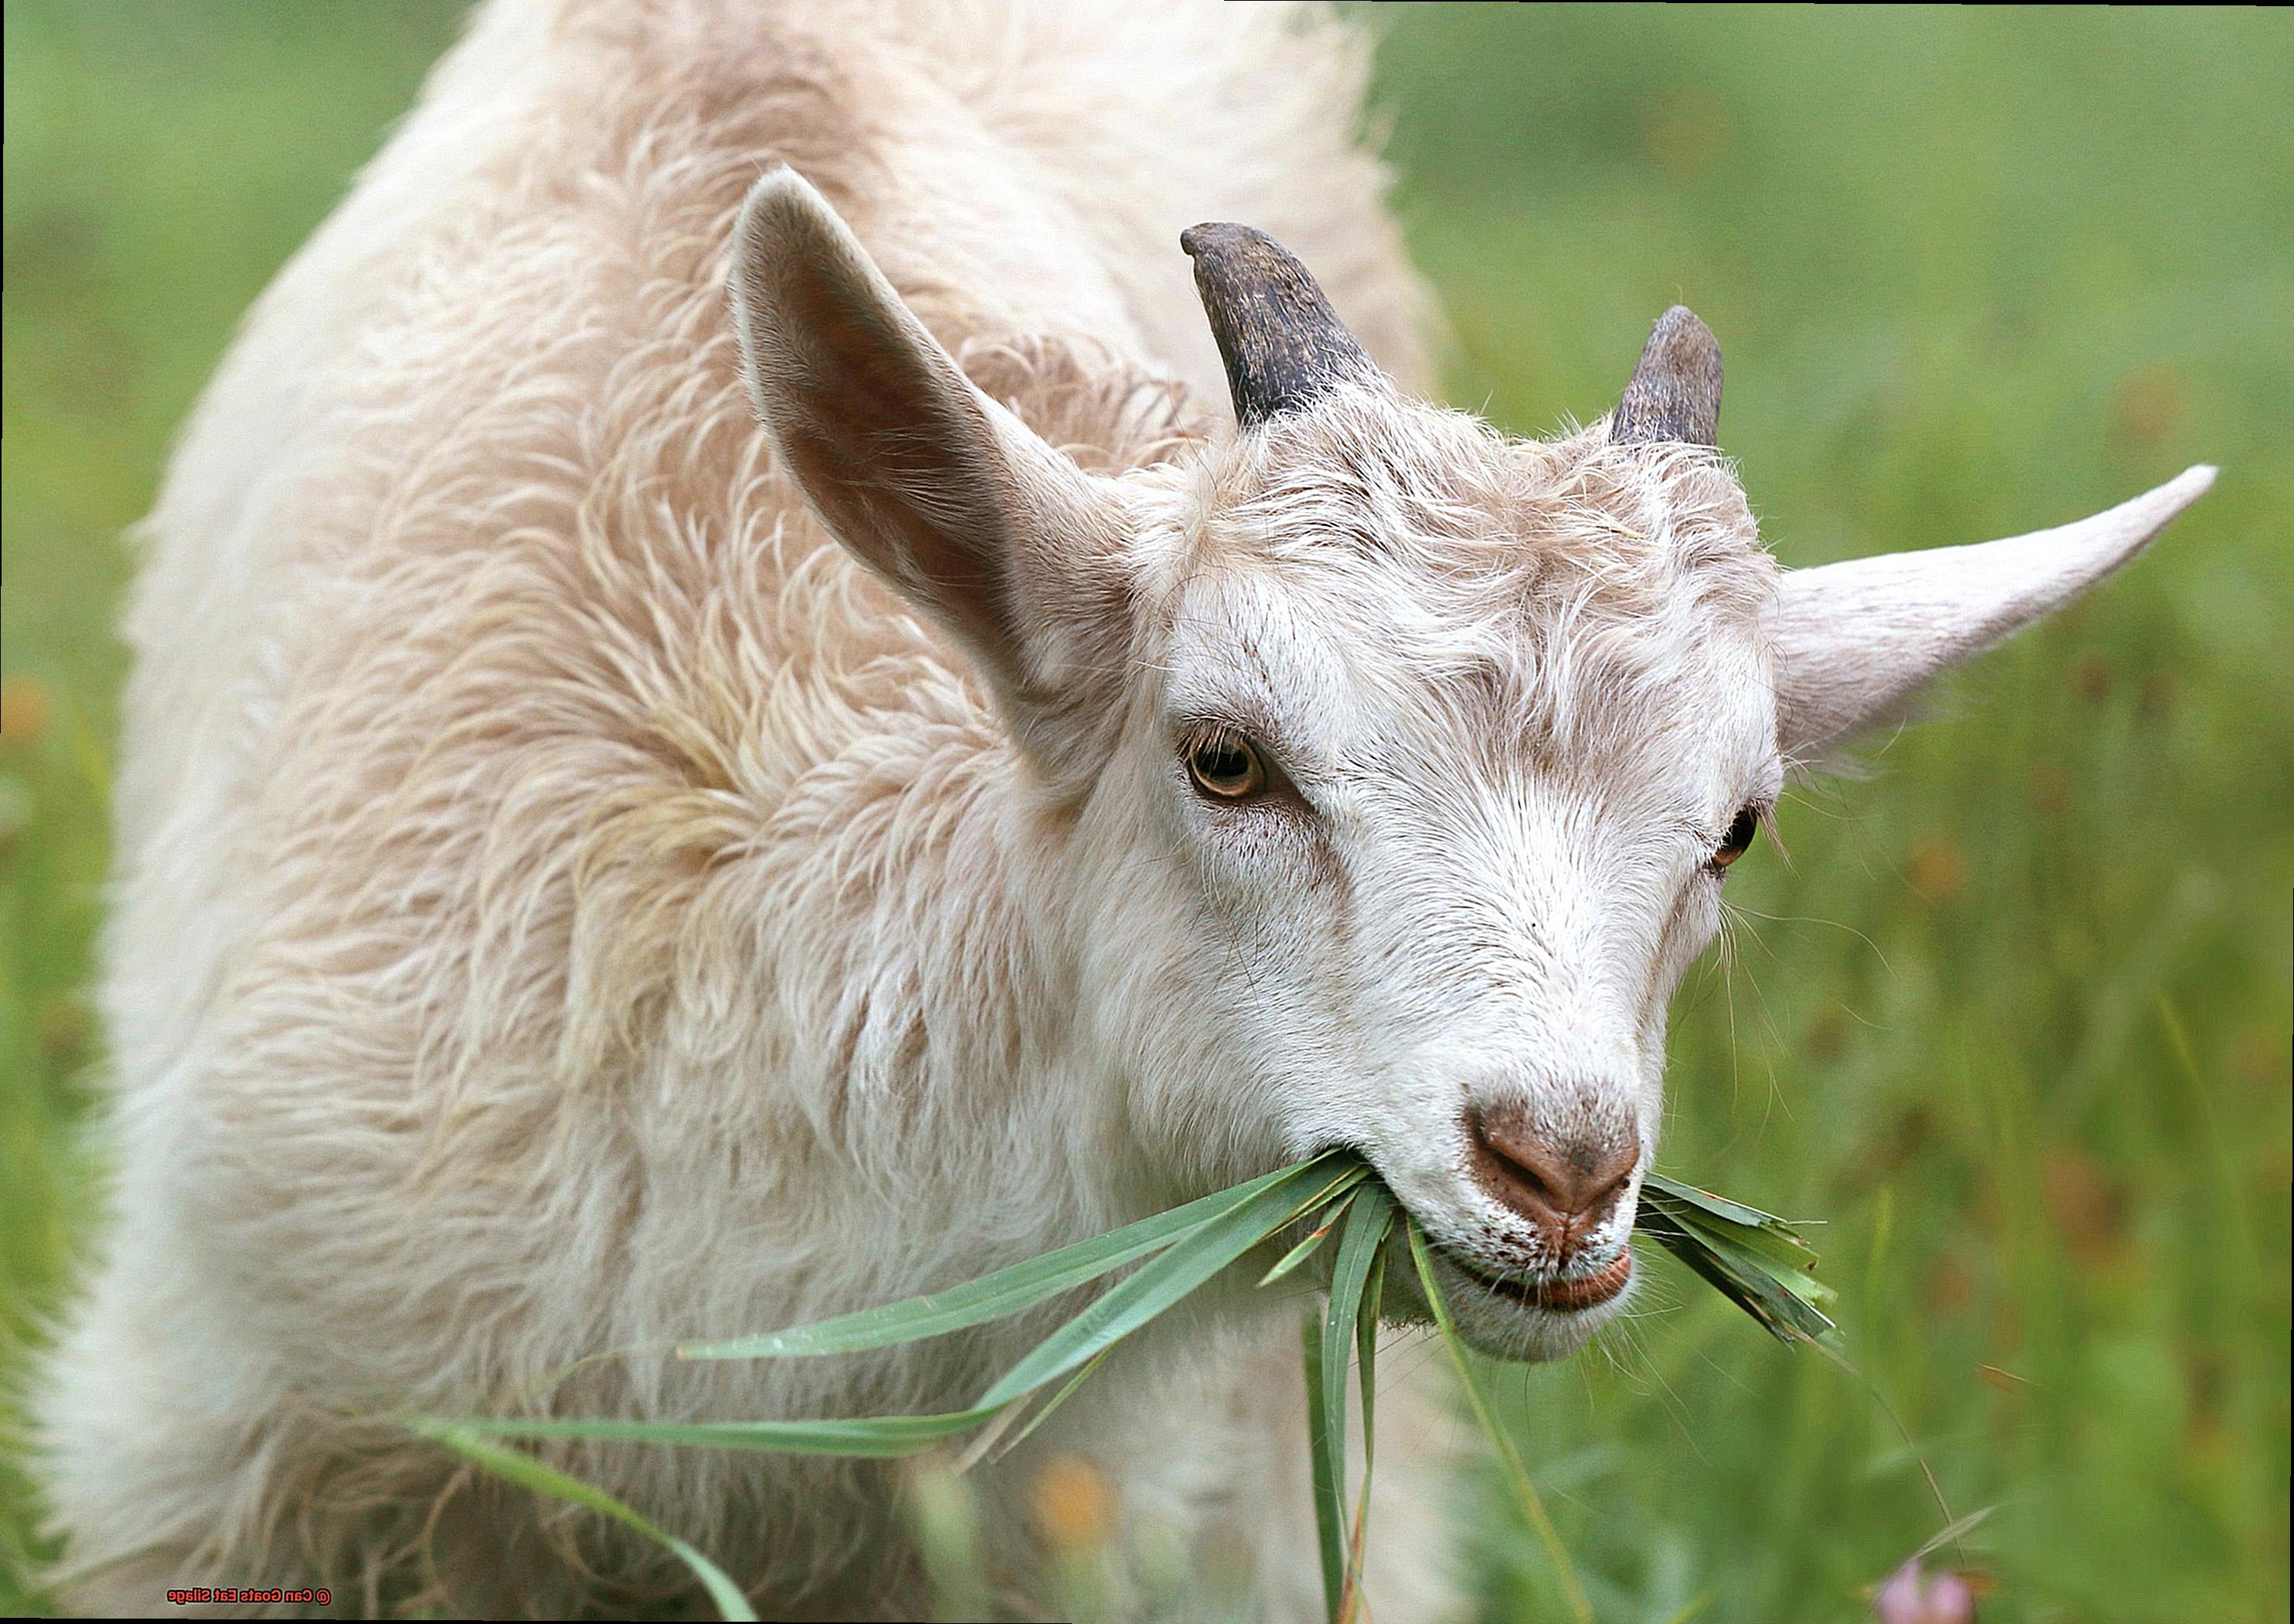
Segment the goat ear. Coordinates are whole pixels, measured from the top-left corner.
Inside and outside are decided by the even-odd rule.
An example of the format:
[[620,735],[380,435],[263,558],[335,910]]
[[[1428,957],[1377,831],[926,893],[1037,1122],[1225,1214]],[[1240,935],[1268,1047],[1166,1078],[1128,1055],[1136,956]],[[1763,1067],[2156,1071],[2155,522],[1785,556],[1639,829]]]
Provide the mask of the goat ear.
[[2066,604],[2134,556],[2162,528],[2211,485],[2216,469],[2202,465],[2118,508],[2058,528],[1981,544],[1886,555],[1786,573],[1772,626],[1779,743],[1787,759],[1809,762],[1858,729],[1897,716],[1918,686]]
[[1114,564],[1121,540],[1113,505],[1080,470],[975,386],[907,307],[845,223],[809,183],[782,166],[756,183],[739,217],[731,293],[745,380],[777,459],[838,540],[964,641],[1011,702],[1026,711],[1053,702],[1070,673],[1106,665],[1109,651],[1080,647],[1078,636],[1127,621],[1127,592]]

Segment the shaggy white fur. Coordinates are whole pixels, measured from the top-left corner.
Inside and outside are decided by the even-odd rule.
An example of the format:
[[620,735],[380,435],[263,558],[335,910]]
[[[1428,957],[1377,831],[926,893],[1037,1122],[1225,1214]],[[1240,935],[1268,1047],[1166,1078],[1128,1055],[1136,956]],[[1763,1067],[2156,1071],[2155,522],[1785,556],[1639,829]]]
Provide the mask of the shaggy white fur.
[[[1780,586],[1729,471],[1702,447],[1612,445],[1605,427],[1528,445],[1422,403],[1421,296],[1356,142],[1362,46],[1321,12],[1196,5],[495,0],[351,197],[264,296],[192,421],[146,532],[119,797],[119,889],[106,954],[119,1157],[107,1255],[44,1371],[45,1474],[77,1605],[136,1614],[182,1584],[328,1585],[351,1608],[552,1615],[689,1601],[684,1571],[616,1526],[481,1482],[373,1417],[403,1407],[750,1417],[959,1408],[1043,1321],[854,1360],[688,1367],[651,1352],[548,1380],[593,1352],[775,1328],[948,1284],[1334,1142],[1361,1146],[1436,1238],[1470,1334],[1522,1356],[1566,1352],[1608,1312],[1550,1313],[1487,1285],[1556,1263],[1462,1167],[1469,1108],[1654,1142],[1666,997],[1713,927],[1723,832],[1773,796],[1786,762],[2124,557],[2034,543],[1968,584],[1921,573],[1920,625],[1859,663],[1853,621],[1897,576]],[[1129,1546],[1242,1574],[1280,1618],[1317,1611],[1292,1316],[1231,1295],[1137,1346],[980,1484],[998,1598],[1022,1615],[1045,1604],[1026,1499],[1047,1450],[1093,1460],[1116,1488]],[[898,1616],[923,1604],[897,1473],[875,1465],[593,1446],[558,1457],[720,1557],[772,1616]],[[1239,435],[1177,233],[1220,216],[1259,225],[1299,254],[1387,373]],[[1447,1608],[1428,1416],[1388,1401],[1372,1600],[1389,1622]],[[1183,756],[1207,727],[1244,735],[1281,767],[1287,799],[1221,808],[1189,789]],[[899,490],[865,471],[871,435],[935,453],[983,483]],[[881,398],[792,387],[822,353],[886,365]],[[757,426],[728,303],[737,215],[755,186],[737,271]]]

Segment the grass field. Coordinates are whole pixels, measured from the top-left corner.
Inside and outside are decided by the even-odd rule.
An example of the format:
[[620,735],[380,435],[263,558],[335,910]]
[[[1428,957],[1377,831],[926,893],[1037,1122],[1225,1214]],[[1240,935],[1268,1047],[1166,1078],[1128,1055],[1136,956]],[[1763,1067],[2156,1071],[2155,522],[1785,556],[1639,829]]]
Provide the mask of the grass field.
[[[1948,1558],[1989,1575],[1986,1620],[2280,1620],[2288,1612],[2290,888],[2294,870],[2294,28],[2281,12],[1414,9],[1390,23],[1381,70],[1407,225],[1453,327],[1452,397],[1525,433],[1605,409],[1658,311],[1685,298],[1722,337],[1730,380],[1722,437],[1786,563],[1982,539],[2091,512],[2205,459],[2225,467],[2217,489],[2123,581],[1977,667],[1935,720],[1875,746],[1862,781],[1806,788],[1731,884],[1741,938],[1695,974],[1677,1016],[1666,1166],[1780,1211],[1814,1217],[1861,1378],[1778,1346],[1676,1273],[1605,1357],[1500,1377],[1582,1587],[1603,1624],[1834,1619],[1944,1522],[1921,1463],[1956,1514],[1996,1508]],[[90,1114],[102,1046],[85,999],[102,897],[124,527],[145,508],[175,425],[253,295],[337,198],[456,27],[451,6],[13,3],[5,16],[4,591],[0,593],[0,1377],[10,1377],[92,1233]],[[1566,1618],[1555,1566],[1495,1494],[1461,1495],[1492,1620]],[[26,1610],[31,1514],[12,1457],[0,1460],[0,1613]]]

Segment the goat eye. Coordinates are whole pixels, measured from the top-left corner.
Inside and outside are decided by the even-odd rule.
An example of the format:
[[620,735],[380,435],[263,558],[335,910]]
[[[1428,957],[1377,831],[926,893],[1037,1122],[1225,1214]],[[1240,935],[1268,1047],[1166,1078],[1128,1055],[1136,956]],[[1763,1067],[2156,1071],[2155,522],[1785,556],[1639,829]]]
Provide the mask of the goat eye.
[[1240,735],[1222,729],[1204,734],[1190,744],[1186,759],[1195,788],[1207,796],[1221,801],[1239,801],[1263,791],[1267,782],[1266,769],[1256,747]]
[[1750,806],[1740,810],[1710,861],[1715,870],[1725,869],[1744,854],[1756,836],[1759,825],[1758,812]]

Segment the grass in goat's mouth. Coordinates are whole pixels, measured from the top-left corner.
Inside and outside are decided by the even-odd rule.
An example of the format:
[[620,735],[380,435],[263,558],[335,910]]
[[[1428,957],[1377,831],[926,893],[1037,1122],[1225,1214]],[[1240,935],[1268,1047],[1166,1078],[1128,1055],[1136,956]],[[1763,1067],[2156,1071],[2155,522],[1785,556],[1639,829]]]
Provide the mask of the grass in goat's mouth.
[[[909,1456],[971,1433],[965,1463],[1014,1448],[1097,1368],[1116,1344],[1227,1269],[1303,1222],[1309,1228],[1258,1279],[1262,1287],[1284,1279],[1336,1238],[1326,1303],[1302,1327],[1318,1537],[1330,1619],[1356,1617],[1366,1525],[1377,1331],[1388,1262],[1411,1268],[1471,1405],[1491,1436],[1525,1514],[1567,1574],[1567,1562],[1509,1437],[1491,1412],[1436,1280],[1428,1238],[1357,1155],[1336,1150],[944,1291],[783,1331],[678,1347],[680,1359],[704,1360],[818,1357],[899,1345],[1011,1317],[1127,1269],[962,1410],[937,1415],[784,1421],[677,1423],[606,1419],[402,1417],[407,1426],[514,1482],[593,1508],[655,1539],[689,1565],[728,1619],[753,1619],[740,1589],[704,1554],[603,1491],[499,1441],[508,1438],[608,1440],[867,1458]],[[1833,1295],[1812,1277],[1816,1257],[1787,1222],[1652,1173],[1645,1180],[1634,1230],[1663,1245],[1785,1343],[1832,1341],[1834,1328],[1823,1311]],[[1601,1271],[1582,1279],[1516,1283],[1468,1271],[1489,1288],[1550,1310],[1588,1308],[1622,1290],[1635,1265],[1629,1247]],[[1363,1497],[1350,1521],[1344,1500],[1348,1357],[1357,1362],[1365,1466]]]

